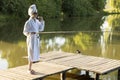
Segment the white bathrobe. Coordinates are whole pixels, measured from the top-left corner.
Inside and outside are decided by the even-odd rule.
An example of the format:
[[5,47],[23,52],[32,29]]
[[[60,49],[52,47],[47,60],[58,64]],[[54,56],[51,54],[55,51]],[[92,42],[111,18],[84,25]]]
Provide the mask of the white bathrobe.
[[[29,20],[27,20],[24,26],[23,34],[26,36],[27,36],[27,41],[26,39],[27,43],[28,56],[28,60],[32,62],[39,61],[39,56],[40,58],[39,54],[40,56],[40,49],[39,44],[40,46],[39,41],[40,41],[39,37],[40,39],[38,32],[39,34],[39,32],[44,30],[44,21],[40,21],[36,19],[35,20],[30,17]],[[36,32],[36,34],[31,34],[31,32]]]

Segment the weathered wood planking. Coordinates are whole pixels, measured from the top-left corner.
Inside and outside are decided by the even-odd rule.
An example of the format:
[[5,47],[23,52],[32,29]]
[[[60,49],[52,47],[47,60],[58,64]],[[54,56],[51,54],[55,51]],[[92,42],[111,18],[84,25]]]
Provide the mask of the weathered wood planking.
[[1,76],[0,75],[0,80],[9,80],[11,79]]
[[[109,72],[120,68],[120,60],[116,60],[103,58],[99,57],[89,56],[78,54],[71,53],[69,54],[70,53],[60,52],[50,52],[49,54],[47,53],[40,56],[44,58],[43,61],[46,61],[52,63],[63,65],[68,66],[75,67],[79,69],[82,69],[88,71],[94,72],[100,74],[105,74]],[[50,58],[47,58],[49,57],[50,55]],[[46,57],[47,55],[48,57]],[[57,57],[59,58],[56,58]]]
[[53,51],[55,52],[50,52],[43,54],[41,54],[41,60],[44,61],[49,61],[63,58],[69,56],[75,55],[76,54],[68,53],[63,52],[62,54],[59,52]]
[[59,73],[61,73],[74,68],[70,67],[68,67],[60,65],[50,63],[44,62],[38,62],[40,63],[33,64],[33,68],[36,72],[36,74],[34,75],[30,75],[32,74],[27,73],[27,65],[14,68],[13,68],[6,70],[1,70],[0,73],[0,80],[27,80],[40,79],[44,78],[44,77]]

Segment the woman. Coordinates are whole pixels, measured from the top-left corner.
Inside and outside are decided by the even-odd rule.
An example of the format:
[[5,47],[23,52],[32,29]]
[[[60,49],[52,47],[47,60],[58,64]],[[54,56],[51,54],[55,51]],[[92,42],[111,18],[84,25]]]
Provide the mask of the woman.
[[37,9],[35,4],[34,4],[30,6],[28,10],[28,14],[30,17],[26,22],[24,26],[23,34],[26,36],[27,36],[27,42],[28,56],[28,71],[30,74],[34,74],[35,72],[32,68],[32,63],[35,62],[39,61],[39,56],[40,58],[39,53],[40,53],[39,42],[39,31],[43,31],[44,29],[44,21],[42,17],[41,20],[38,20],[37,17],[38,12],[37,14]]

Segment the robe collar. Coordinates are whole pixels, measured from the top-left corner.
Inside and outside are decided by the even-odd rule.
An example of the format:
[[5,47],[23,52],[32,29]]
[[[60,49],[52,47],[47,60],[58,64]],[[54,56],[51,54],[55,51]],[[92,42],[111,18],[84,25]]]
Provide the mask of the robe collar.
[[36,22],[37,19],[35,17],[34,19],[31,17],[28,19],[31,20],[35,22]]

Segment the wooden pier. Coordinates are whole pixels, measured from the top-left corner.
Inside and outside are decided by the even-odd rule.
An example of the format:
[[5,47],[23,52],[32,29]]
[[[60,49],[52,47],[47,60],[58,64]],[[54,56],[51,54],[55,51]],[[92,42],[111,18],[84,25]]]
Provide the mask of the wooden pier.
[[49,52],[49,53],[41,55],[41,59],[46,62],[57,64],[67,66],[73,67],[81,70],[85,70],[86,71],[86,75],[89,75],[89,72],[93,72],[97,75],[96,76],[95,80],[99,80],[99,76],[102,75],[109,73],[113,71],[118,70],[118,80],[120,80],[120,60],[116,60],[105,58],[90,56],[78,54],[73,53],[61,52]]
[[[93,72],[97,75],[96,76],[94,80],[100,80],[99,76],[102,75],[106,74],[115,70],[118,70],[118,80],[120,80],[120,60],[116,60],[103,58],[91,56],[84,55],[72,53],[62,52],[50,52],[42,54],[41,55],[41,62],[33,64],[33,68],[36,72],[37,71],[35,75],[28,74],[27,71],[27,65],[14,68],[13,68],[6,70],[0,70],[0,80],[43,80],[45,77],[50,76],[56,74],[61,74],[61,80],[65,80],[67,70],[68,71],[74,69],[85,70],[86,72],[86,76],[89,76],[89,72]],[[82,80],[82,78],[80,79],[78,80]],[[83,80],[84,80],[85,80],[84,77]],[[88,78],[87,80],[89,80]]]

